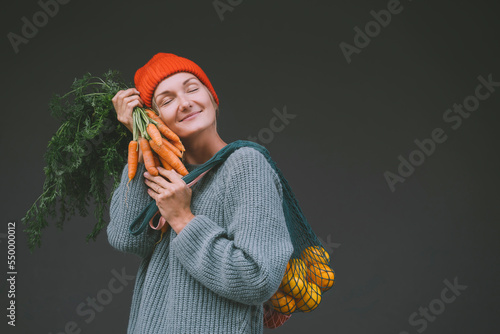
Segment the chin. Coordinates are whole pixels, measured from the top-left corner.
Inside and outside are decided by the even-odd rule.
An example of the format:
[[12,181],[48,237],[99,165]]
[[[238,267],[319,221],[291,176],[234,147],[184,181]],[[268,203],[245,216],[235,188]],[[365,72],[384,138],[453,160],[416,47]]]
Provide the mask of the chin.
[[202,132],[208,128],[208,126],[200,125],[196,125],[194,126],[189,128],[185,128],[175,133],[181,138],[187,138],[198,135],[198,134]]

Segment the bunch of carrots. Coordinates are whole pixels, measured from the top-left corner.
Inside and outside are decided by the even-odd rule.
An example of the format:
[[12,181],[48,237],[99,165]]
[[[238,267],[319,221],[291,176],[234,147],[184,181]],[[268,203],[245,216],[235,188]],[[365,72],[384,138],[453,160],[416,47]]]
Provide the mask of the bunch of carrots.
[[155,176],[159,175],[157,167],[162,166],[168,170],[174,170],[183,176],[189,173],[180,159],[182,159],[185,149],[179,138],[174,132],[170,130],[155,112],[151,109],[136,107],[133,112],[133,138],[128,147],[128,173],[129,183],[135,176],[137,171],[139,152],[139,146],[142,152],[146,169],[150,174]]

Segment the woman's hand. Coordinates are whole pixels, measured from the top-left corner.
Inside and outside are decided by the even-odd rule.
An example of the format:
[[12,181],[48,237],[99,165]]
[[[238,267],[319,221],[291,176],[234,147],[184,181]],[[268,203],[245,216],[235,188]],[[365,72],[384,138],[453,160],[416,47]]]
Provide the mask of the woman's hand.
[[175,170],[167,170],[161,167],[157,167],[159,174],[158,176],[153,176],[147,172],[144,173],[145,183],[149,187],[148,194],[155,200],[161,214],[178,235],[186,225],[195,217],[192,213],[190,208],[192,191],[186,184]]
[[138,90],[134,88],[132,88],[125,90],[120,90],[112,99],[113,104],[116,112],[118,121],[125,125],[133,133],[133,123],[132,112],[135,107],[143,107],[143,102],[139,95],[140,94]]
[[[132,112],[135,107],[143,107],[143,102],[139,95],[140,93],[136,88],[132,88],[125,90],[120,90],[112,99],[113,104],[116,112],[118,121],[125,125],[133,133],[133,121]],[[142,153],[140,147],[139,148],[138,162],[142,163],[144,162]]]

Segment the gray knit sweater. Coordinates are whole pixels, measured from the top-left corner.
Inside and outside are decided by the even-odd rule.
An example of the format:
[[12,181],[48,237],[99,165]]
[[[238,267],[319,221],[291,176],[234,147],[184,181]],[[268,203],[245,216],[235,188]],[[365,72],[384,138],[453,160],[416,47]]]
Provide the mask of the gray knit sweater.
[[[110,207],[110,222],[107,229],[109,243],[120,251],[139,255],[141,259],[133,293],[127,334],[144,334],[259,333],[263,333],[263,303],[269,299],[278,288],[293,250],[286,224],[282,204],[282,190],[279,178],[263,154],[251,147],[243,147],[234,151],[225,162],[211,169],[192,189],[191,211],[195,216],[178,235],[171,227],[155,247],[161,233],[148,227],[141,235],[134,236],[129,233],[129,225],[152,199],[148,196],[143,174],[146,168],[140,163],[135,177],[129,184],[126,202],[125,197],[127,190],[127,164],[124,169],[119,187],[114,192]],[[197,165],[189,165],[185,167],[191,172]]]

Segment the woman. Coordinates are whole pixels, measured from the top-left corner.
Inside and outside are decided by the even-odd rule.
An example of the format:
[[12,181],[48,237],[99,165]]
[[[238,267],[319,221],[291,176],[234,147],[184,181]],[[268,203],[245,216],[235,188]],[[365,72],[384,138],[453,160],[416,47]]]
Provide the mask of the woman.
[[[110,222],[107,229],[109,243],[116,249],[140,256],[142,260],[136,278],[127,333],[263,333],[263,305],[278,288],[293,250],[282,206],[283,195],[279,177],[261,152],[251,147],[243,147],[235,150],[224,163],[212,168],[197,184],[189,188],[178,173],[161,168],[157,177],[146,172],[141,156],[136,176],[128,185],[127,166],[124,167],[120,185],[113,194],[110,209]],[[190,60],[171,54],[159,53],[137,71],[134,79],[136,88],[118,92],[113,100],[118,120],[132,130],[132,109],[137,106],[152,107],[172,131],[178,135],[186,149],[183,163],[189,171],[206,162],[227,144],[219,136],[216,125],[219,101],[210,81],[200,67]],[[142,234],[134,236],[129,233],[129,225],[151,200],[155,200],[161,214],[171,227],[158,244],[160,232],[149,228]]]

